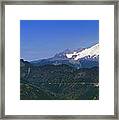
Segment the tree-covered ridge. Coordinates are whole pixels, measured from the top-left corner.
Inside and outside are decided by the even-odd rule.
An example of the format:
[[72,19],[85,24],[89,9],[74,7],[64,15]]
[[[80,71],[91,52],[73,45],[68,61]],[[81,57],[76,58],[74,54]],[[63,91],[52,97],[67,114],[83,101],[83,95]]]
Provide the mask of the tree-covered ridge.
[[99,99],[99,85],[98,87],[99,79],[99,68],[97,67],[89,68],[85,68],[77,69],[68,65],[64,64],[58,65],[49,65],[37,66],[21,60],[20,65],[21,65],[20,70],[20,80],[21,84],[20,85],[21,90],[20,97],[21,100],[45,100],[88,100]]

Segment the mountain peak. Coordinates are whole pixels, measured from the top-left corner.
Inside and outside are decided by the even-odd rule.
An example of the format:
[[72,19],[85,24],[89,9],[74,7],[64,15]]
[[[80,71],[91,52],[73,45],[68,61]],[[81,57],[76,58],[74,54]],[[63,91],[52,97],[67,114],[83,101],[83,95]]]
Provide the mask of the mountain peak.
[[88,48],[83,49],[80,51],[75,51],[72,53],[66,54],[66,57],[72,59],[73,57],[74,60],[78,60],[84,58],[97,58],[99,55],[99,44],[96,44]]

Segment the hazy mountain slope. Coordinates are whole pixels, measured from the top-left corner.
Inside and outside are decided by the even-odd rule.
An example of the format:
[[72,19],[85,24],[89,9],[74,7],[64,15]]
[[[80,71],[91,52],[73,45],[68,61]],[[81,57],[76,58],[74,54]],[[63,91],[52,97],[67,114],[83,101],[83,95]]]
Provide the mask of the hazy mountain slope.
[[38,60],[36,61],[32,61],[31,63],[37,66],[47,65],[49,64],[56,65],[65,64],[78,68],[89,68],[97,66],[99,66],[99,44],[97,44],[88,48],[74,50],[72,51],[68,50],[68,49],[62,52],[55,55],[54,56],[54,57],[46,59]]

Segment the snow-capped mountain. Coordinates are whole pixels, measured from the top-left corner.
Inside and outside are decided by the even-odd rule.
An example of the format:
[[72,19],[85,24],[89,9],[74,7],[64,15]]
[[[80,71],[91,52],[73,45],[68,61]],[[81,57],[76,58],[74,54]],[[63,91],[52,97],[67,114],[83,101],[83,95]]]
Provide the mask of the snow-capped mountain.
[[86,48],[80,51],[79,52],[75,51],[72,53],[66,54],[66,57],[70,59],[73,58],[74,60],[78,60],[82,58],[90,59],[91,58],[98,58],[99,54],[99,44],[97,44],[91,47],[87,48]]
[[99,64],[99,44],[95,44],[95,45],[88,48],[79,49],[71,51],[72,50],[67,49],[64,51],[55,55],[54,56],[54,57],[46,59],[44,59],[36,61],[35,61],[30,62],[36,65],[40,65],[53,64],[53,65],[66,64],[74,67],[83,68],[90,68],[96,66],[100,65]]

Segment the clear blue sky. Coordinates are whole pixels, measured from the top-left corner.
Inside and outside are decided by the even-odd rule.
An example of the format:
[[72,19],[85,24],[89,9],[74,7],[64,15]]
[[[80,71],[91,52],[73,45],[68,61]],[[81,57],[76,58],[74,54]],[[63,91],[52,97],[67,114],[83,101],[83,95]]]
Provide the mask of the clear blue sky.
[[20,57],[24,59],[29,61],[34,60],[49,58],[53,56],[57,53],[61,52],[68,48],[69,49],[75,49],[89,47],[99,42],[99,21],[97,20],[21,20],[20,23]]

